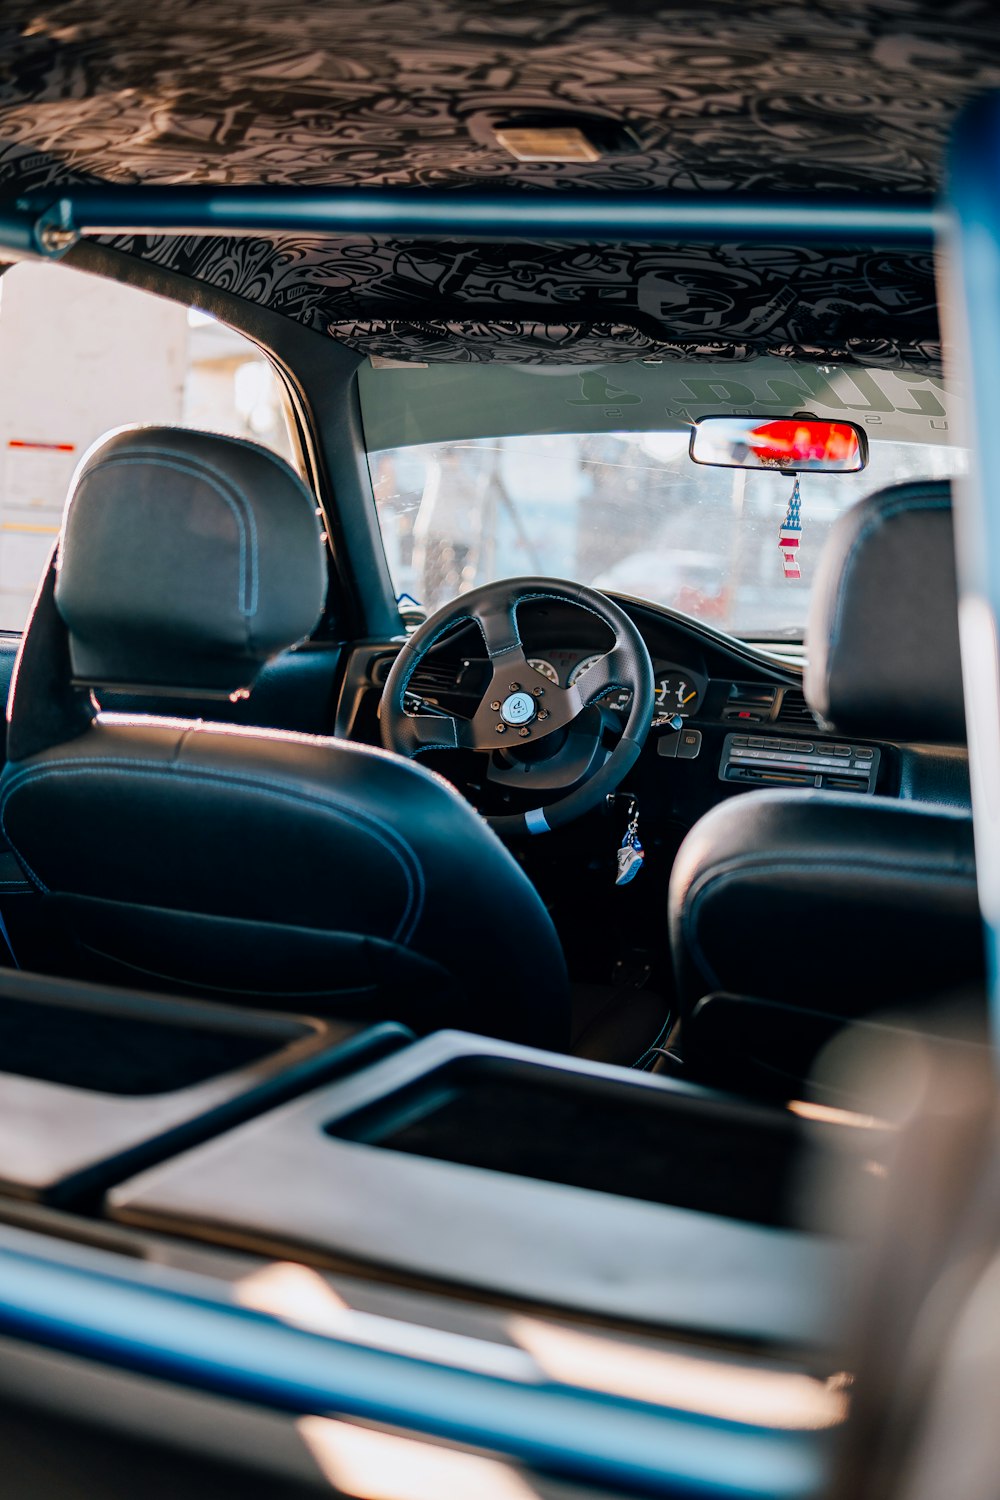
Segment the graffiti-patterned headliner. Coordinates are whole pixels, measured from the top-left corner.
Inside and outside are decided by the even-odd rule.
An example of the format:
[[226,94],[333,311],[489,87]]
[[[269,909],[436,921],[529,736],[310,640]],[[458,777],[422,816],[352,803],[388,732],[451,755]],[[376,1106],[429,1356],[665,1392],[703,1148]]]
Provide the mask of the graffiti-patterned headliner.
[[940,361],[932,258],[928,255],[758,247],[585,247],[550,244],[512,247],[459,242],[430,245],[372,239],[298,240],[230,239],[224,240],[119,237],[117,247],[219,288],[268,305],[356,349],[398,359],[469,362],[556,359],[568,362],[662,358],[748,359],[765,354],[937,371]]
[[[78,180],[480,187],[772,192],[905,194],[937,187],[947,133],[962,102],[1000,82],[1000,15],[993,0],[768,0],[701,0],[699,6],[615,0],[598,5],[559,0],[197,0],[6,1],[0,11],[0,191],[44,187]],[[273,307],[351,344],[404,358],[631,358],[683,354],[735,359],[780,352],[923,366],[938,358],[932,277],[926,256],[758,249],[496,247],[346,240],[202,241],[124,238],[119,248]],[[587,112],[628,126],[635,149],[584,164],[520,163],[492,143],[481,122],[544,109]]]

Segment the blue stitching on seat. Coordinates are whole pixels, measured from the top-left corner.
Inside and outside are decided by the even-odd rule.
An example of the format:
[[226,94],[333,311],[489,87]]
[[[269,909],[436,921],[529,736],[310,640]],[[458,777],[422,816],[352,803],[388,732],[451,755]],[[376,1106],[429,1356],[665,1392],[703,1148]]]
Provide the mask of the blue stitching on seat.
[[20,971],[21,967],[19,962],[8,931],[7,925],[2,913],[0,911],[0,933],[9,952],[14,968]]
[[270,449],[255,441],[228,434],[214,433],[205,434],[214,441],[221,440],[227,444],[244,448],[265,459],[278,468],[285,479],[291,478],[303,496],[308,502],[311,510],[315,513],[319,507],[317,498],[304,480],[287,461]]
[[[150,456],[161,466],[198,480],[214,490],[229,508],[237,521],[240,550],[240,597],[237,607],[245,617],[252,618],[257,612],[259,601],[258,537],[252,504],[227,476],[220,478],[196,460],[184,458],[177,459],[167,451],[150,447],[143,449],[133,449],[129,453],[110,456],[92,467],[84,477],[84,481],[91,479],[98,469],[115,465],[140,465],[148,463]],[[247,598],[248,585],[247,574],[247,526],[250,532],[249,560],[249,602]],[[241,512],[236,500],[245,508],[245,517]],[[224,482],[232,490],[230,495],[223,487]]]
[[[151,455],[163,466],[200,480],[215,490],[233,512],[237,520],[240,536],[240,556],[241,586],[244,598],[240,605],[241,612],[251,617],[256,614],[259,602],[259,576],[258,543],[255,515],[252,503],[229,476],[217,476],[199,459],[186,456],[176,457],[168,451],[150,446],[142,449],[133,449],[128,454],[114,455],[100,462],[107,465],[141,463]],[[239,501],[245,509],[245,518],[250,534],[250,602],[246,603],[246,527],[235,501]],[[222,486],[228,486],[231,496]]]
[[48,888],[36,873],[23,855],[10,838],[4,826],[3,816],[6,806],[6,800],[4,800],[0,812],[0,829],[25,872],[41,893],[48,893]]
[[[183,777],[192,780],[218,780],[240,786],[255,786],[266,794],[277,795],[316,806],[331,816],[361,827],[394,857],[403,871],[409,893],[407,906],[393,936],[393,941],[409,941],[422,915],[424,899],[424,886],[421,866],[411,846],[398,832],[371,813],[326,806],[319,795],[306,795],[273,778],[262,775],[238,776],[221,770],[178,766],[151,768],[146,762],[110,758],[92,761],[50,761],[41,766],[34,766],[12,776],[0,800],[0,827],[26,870],[42,891],[48,890],[17,849],[7,833],[5,821],[7,806],[12,794],[30,782],[46,775],[99,774],[108,767],[161,778]],[[403,846],[413,862],[413,873],[408,869],[398,850],[392,847],[392,839]],[[403,936],[405,920],[413,909],[416,894],[413,874],[419,891],[415,914]],[[367,825],[374,824],[385,832],[384,838]]]
[[[28,874],[43,893],[49,890],[20,853],[7,831],[5,822],[8,803],[14,792],[47,775],[100,774],[109,768],[163,779],[184,778],[195,781],[214,780],[238,786],[255,788],[267,795],[278,795],[313,806],[333,817],[354,824],[375,839],[396,860],[403,872],[408,892],[407,904],[391,941],[409,942],[423,914],[425,891],[422,867],[411,845],[399,832],[373,814],[361,810],[327,806],[320,794],[305,794],[283,782],[262,774],[239,775],[216,768],[173,766],[155,768],[142,761],[109,758],[105,759],[49,761],[40,766],[31,766],[13,774],[0,795],[0,828]],[[406,851],[413,865],[410,869],[394,843]],[[380,835],[368,824],[383,830]]]
[[259,545],[254,506],[249,497],[229,475],[215,473],[207,463],[195,455],[173,455],[170,450],[148,445],[143,448],[136,448],[125,454],[111,456],[106,462],[128,461],[133,457],[152,455],[167,465],[184,472],[185,465],[193,477],[199,478],[218,490],[227,503],[233,503],[225,494],[225,488],[244,507],[250,535],[251,615],[256,613],[259,602]]

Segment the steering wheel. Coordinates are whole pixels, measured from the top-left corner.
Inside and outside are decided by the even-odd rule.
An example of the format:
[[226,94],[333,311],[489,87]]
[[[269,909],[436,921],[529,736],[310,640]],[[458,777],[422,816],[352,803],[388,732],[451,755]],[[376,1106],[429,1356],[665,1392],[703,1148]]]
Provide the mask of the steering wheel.
[[[432,748],[536,753],[534,747],[558,734],[562,738],[543,747],[541,760],[517,759],[513,779],[521,786],[551,789],[570,784],[574,788],[562,799],[524,814],[491,816],[486,819],[494,830],[506,836],[540,834],[564,825],[595,807],[620,784],[637,759],[649,730],[655,701],[653,668],[648,650],[636,626],[620,607],[598,591],[575,583],[545,578],[522,578],[489,583],[463,595],[431,616],[402,647],[385,683],[380,707],[382,743],[388,749],[411,758]],[[529,667],[518,631],[517,607],[534,598],[579,606],[606,624],[615,636],[614,646],[583,673],[574,685],[563,689]],[[409,714],[403,706],[408,684],[419,663],[436,642],[464,620],[477,623],[483,633],[492,672],[488,687],[470,720],[442,712]],[[610,689],[629,690],[632,697],[623,733],[606,759],[600,760],[602,716],[593,706]]]

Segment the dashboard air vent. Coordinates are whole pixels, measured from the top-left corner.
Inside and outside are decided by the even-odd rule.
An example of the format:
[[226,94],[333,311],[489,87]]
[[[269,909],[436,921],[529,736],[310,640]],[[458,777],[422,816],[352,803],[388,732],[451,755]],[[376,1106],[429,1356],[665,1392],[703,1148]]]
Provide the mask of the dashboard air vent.
[[438,663],[426,658],[416,669],[411,677],[408,685],[414,692],[424,696],[432,696],[441,692],[455,692],[461,667],[454,663]]
[[819,721],[807,704],[803,694],[800,690],[788,688],[784,690],[775,723],[793,726],[803,726],[813,729],[819,726]]
[[[455,664],[439,663],[425,659],[417,668],[410,680],[409,687],[420,696],[430,696],[439,692],[455,692],[461,668]],[[375,659],[369,668],[371,679],[375,686],[380,688],[384,686],[395,659],[391,656],[382,656]]]
[[778,688],[744,683],[732,683],[723,709],[722,717],[727,720],[733,719],[745,722],[767,722],[770,718]]

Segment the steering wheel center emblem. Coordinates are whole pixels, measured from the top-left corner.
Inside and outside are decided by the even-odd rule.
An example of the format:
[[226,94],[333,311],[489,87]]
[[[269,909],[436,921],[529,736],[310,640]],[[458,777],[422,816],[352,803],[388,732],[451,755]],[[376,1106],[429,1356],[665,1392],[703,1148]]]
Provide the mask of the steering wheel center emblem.
[[501,716],[506,723],[513,726],[520,726],[526,724],[534,717],[536,706],[533,697],[525,692],[519,691],[509,695],[502,704],[501,711]]

